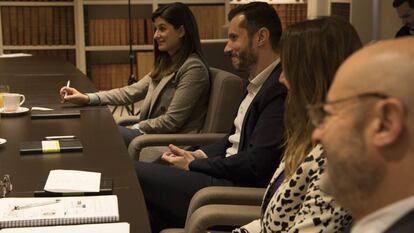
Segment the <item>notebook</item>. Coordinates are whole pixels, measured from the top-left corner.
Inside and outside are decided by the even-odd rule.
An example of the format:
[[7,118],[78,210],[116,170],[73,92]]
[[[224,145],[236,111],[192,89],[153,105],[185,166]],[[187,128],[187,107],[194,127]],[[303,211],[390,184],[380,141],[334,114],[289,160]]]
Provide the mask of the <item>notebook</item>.
[[45,119],[64,118],[79,118],[80,116],[80,110],[76,109],[62,109],[58,110],[44,111],[32,110],[31,113],[31,118],[34,119]]
[[28,141],[20,143],[20,153],[23,154],[28,154],[49,153],[72,152],[79,152],[83,150],[82,142],[78,139],[66,139],[64,140],[54,140],[32,141]]
[[0,228],[28,227],[41,226],[58,225],[81,224],[94,223],[115,222],[119,220],[118,201],[116,195],[109,195],[105,196],[82,196],[68,197],[26,198],[4,198],[0,199]]
[[129,223],[122,222],[120,223],[113,223],[91,224],[75,225],[57,226],[35,227],[11,228],[4,229],[0,230],[1,233],[130,233],[130,228]]

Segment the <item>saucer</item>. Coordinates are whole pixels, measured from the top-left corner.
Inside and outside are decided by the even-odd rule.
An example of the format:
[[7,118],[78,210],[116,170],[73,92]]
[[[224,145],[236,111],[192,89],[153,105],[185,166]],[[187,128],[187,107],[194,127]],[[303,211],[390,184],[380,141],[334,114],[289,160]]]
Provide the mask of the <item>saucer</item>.
[[23,107],[19,107],[19,109],[17,111],[13,112],[6,112],[5,113],[4,108],[0,108],[0,114],[3,116],[16,116],[21,115],[29,111],[29,108]]
[[5,143],[6,145],[7,140],[2,138],[0,138],[0,147],[2,147]]

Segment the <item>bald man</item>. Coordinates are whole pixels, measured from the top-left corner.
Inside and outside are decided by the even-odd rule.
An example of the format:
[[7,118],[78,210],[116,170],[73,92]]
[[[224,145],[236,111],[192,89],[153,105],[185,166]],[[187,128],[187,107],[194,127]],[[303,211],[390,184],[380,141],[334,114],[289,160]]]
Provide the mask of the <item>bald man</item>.
[[414,65],[414,38],[407,38],[381,42],[365,48],[351,56],[339,69],[327,96],[327,103],[310,107],[309,112],[316,127],[313,133],[313,141],[322,143],[328,160],[327,167],[327,187],[342,205],[351,212],[355,220],[351,233],[389,233],[394,232],[403,233],[414,232],[414,80],[414,76],[412,72]]

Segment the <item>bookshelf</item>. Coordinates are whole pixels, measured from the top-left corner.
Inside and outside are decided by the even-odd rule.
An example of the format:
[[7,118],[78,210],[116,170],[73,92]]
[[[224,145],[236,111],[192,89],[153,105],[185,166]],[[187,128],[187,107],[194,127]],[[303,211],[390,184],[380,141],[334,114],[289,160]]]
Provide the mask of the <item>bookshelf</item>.
[[74,5],[73,1],[48,1],[50,2],[27,0],[29,1],[4,1],[0,2],[0,23],[1,27],[0,34],[0,52],[4,53],[23,52],[37,54],[53,55],[58,56],[75,64],[76,48],[75,44],[74,23]]
[[[57,55],[73,63],[95,83],[100,90],[109,89],[126,85],[129,75],[129,55],[128,0],[0,0],[0,53],[24,52],[36,54]],[[138,79],[151,70],[153,57],[152,52],[153,29],[150,17],[153,11],[162,5],[176,1],[174,0],[131,0],[133,50],[136,55],[136,63],[133,70]],[[222,40],[226,38],[225,30],[227,14],[231,9],[239,4],[247,4],[249,0],[180,0],[191,8],[196,18],[202,41],[211,41]],[[267,0],[279,13],[284,27],[296,22],[309,18],[309,11],[316,8],[311,6],[325,1],[332,4],[333,11],[346,15],[346,3],[350,4],[350,0]],[[338,6],[343,8],[334,8]]]
[[[80,46],[79,53],[85,55],[85,61],[78,63],[78,68],[89,76],[97,86],[98,88],[103,90],[126,85],[130,73],[128,56],[129,50],[128,40],[129,36],[127,15],[128,9],[128,0],[84,0],[82,4],[79,4],[78,18],[83,19],[85,25],[82,38],[85,40],[79,42],[84,44]],[[137,78],[141,78],[152,69],[153,56],[152,52],[153,48],[153,29],[152,22],[150,18],[153,11],[164,4],[174,2],[165,0],[152,1],[140,0],[131,0],[132,35],[133,45],[133,49],[136,54],[136,63],[133,68]],[[201,39],[220,39],[224,38],[224,33],[222,27],[226,21],[226,9],[228,9],[228,2],[225,0],[187,0],[182,2],[188,5],[193,12],[199,25]],[[208,15],[215,15],[218,17],[208,17]],[[106,12],[111,12],[110,16]]]
[[[307,19],[308,11],[308,2],[305,0],[268,0],[267,2],[272,5],[275,10],[276,10],[281,21],[282,27],[284,29],[290,25]],[[239,5],[248,3],[253,1],[243,0],[230,0],[231,9]]]

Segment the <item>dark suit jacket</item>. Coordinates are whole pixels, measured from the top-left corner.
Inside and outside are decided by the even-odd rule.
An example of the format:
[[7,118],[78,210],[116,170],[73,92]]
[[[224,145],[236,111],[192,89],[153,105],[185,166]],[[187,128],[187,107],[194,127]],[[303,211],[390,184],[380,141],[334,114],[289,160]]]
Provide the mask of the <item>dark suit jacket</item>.
[[414,232],[414,210],[411,210],[410,212],[405,215],[401,218],[389,228],[383,233],[410,233]]
[[268,183],[273,173],[280,163],[282,151],[281,147],[283,135],[283,121],[284,103],[287,92],[286,88],[277,81],[281,72],[281,65],[278,64],[263,85],[251,103],[243,121],[239,146],[238,153],[229,157],[225,157],[226,149],[231,146],[228,140],[229,136],[235,132],[234,127],[231,133],[221,140],[211,145],[200,148],[207,154],[209,158],[195,160],[190,163],[189,167],[191,171],[195,171],[210,175],[217,178],[223,178],[232,181],[235,185],[259,187],[265,187]]
[[[414,209],[412,210],[401,218],[387,229],[384,233],[410,233],[414,232]],[[350,233],[352,228],[352,226],[351,226],[342,233]]]
[[406,26],[402,26],[398,32],[396,33],[395,38],[407,36],[412,36],[412,34],[410,34],[410,28]]

